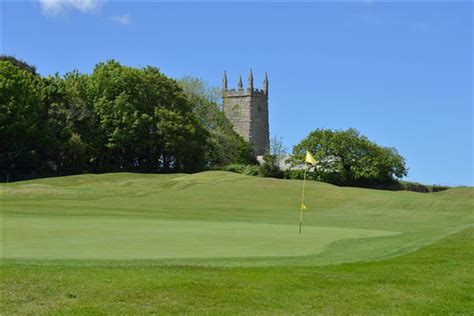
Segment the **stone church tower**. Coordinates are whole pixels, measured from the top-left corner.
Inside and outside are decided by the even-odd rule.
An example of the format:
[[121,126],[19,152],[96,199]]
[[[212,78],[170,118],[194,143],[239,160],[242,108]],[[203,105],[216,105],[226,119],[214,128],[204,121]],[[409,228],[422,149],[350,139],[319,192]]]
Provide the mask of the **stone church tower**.
[[266,72],[263,84],[263,89],[254,89],[252,69],[250,70],[247,89],[243,89],[242,78],[240,75],[237,89],[227,89],[227,77],[225,71],[222,86],[223,110],[227,118],[232,122],[234,130],[253,146],[255,156],[263,156],[269,149],[269,133],[268,90],[268,78]]

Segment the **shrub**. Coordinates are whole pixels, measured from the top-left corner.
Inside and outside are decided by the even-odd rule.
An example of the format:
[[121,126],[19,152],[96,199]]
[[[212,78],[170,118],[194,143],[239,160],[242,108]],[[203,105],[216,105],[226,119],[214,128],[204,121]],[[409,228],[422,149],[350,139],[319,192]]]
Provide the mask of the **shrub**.
[[264,177],[282,178],[284,177],[284,173],[283,172],[279,167],[277,163],[277,157],[274,155],[268,155],[268,154],[264,156],[264,161],[260,166],[260,174]]
[[243,174],[251,176],[260,176],[261,174],[260,167],[257,165],[247,165],[243,170]]
[[432,187],[431,185],[431,191],[434,192],[438,192],[450,189],[450,187],[448,186],[437,185],[433,185]]
[[234,164],[233,164],[232,164],[221,167],[220,170],[237,173],[253,176],[260,176],[260,167],[257,165]]
[[413,182],[401,182],[401,184],[403,188],[403,190],[416,192],[427,193],[431,191],[424,185],[419,183]]
[[240,164],[229,164],[231,165],[227,165],[220,168],[221,170],[230,172],[239,173],[243,173],[244,168],[245,170],[246,165]]
[[304,170],[288,170],[284,171],[284,178],[287,179],[295,179],[302,180],[304,176]]

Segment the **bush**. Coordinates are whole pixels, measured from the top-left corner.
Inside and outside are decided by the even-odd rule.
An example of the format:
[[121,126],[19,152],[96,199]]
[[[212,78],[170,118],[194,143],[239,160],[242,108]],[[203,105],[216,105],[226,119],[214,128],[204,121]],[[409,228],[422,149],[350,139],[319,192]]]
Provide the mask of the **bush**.
[[229,164],[231,165],[222,166],[220,169],[224,171],[232,172],[237,173],[243,173],[243,171],[245,167],[245,165],[239,164]]
[[413,182],[401,182],[401,183],[403,190],[416,192],[427,193],[431,191],[424,185],[419,183]]
[[304,170],[288,170],[284,171],[284,178],[287,179],[295,179],[302,180],[304,177]]
[[277,157],[274,155],[268,155],[268,154],[264,156],[264,161],[260,166],[260,174],[264,177],[282,178],[284,177],[284,173],[279,167],[277,163]]
[[414,182],[398,181],[394,180],[383,183],[379,182],[371,182],[359,183],[354,186],[365,188],[382,190],[397,191],[409,191],[423,193],[429,193],[430,191],[428,187],[422,184]]
[[261,171],[259,166],[257,165],[248,165],[244,167],[243,174],[251,176],[261,176]]
[[260,176],[260,167],[257,165],[234,164],[229,164],[231,165],[224,166],[219,169],[221,170],[231,172],[248,175],[253,176]]
[[431,191],[434,192],[438,192],[450,189],[450,187],[448,186],[435,185],[431,186]]

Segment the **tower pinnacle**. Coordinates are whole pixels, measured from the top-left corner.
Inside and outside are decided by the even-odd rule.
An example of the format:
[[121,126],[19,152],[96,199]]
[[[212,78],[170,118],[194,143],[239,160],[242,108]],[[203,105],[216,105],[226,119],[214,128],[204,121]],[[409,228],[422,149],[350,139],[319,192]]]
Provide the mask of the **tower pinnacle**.
[[243,91],[243,88],[242,77],[243,76],[239,75],[238,88],[239,91]]
[[226,71],[224,71],[224,76],[222,82],[222,90],[227,90],[227,80]]
[[268,76],[266,71],[265,74],[265,78],[263,84],[264,88],[264,92],[267,96],[268,94]]
[[250,69],[250,71],[248,79],[248,89],[249,91],[253,91],[254,86],[253,85],[253,78],[252,69]]

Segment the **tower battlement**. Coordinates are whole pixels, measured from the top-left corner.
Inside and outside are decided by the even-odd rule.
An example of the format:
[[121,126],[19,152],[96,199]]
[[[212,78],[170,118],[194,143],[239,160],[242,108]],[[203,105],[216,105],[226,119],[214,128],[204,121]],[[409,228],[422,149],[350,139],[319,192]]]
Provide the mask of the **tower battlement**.
[[223,111],[228,119],[232,122],[234,130],[252,145],[255,156],[263,156],[269,149],[269,131],[268,108],[268,78],[266,72],[263,84],[263,89],[254,88],[252,70],[250,70],[247,88],[243,88],[242,78],[240,75],[237,85],[237,89],[228,89],[228,85],[226,72],[224,72],[224,77],[222,83]]
[[234,97],[251,96],[255,96],[266,97],[266,94],[263,89],[243,90],[230,89],[228,90],[223,90],[223,95],[224,93],[226,97]]

